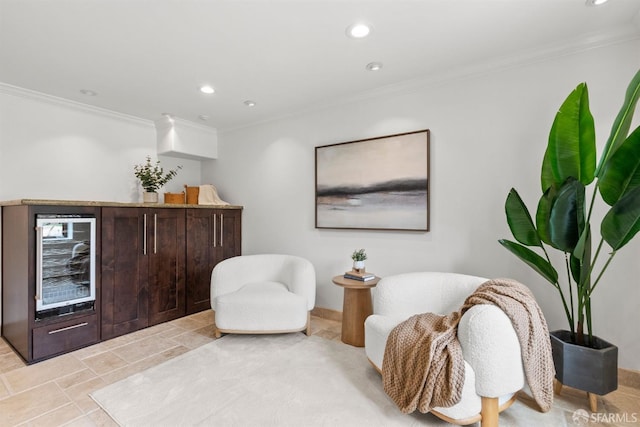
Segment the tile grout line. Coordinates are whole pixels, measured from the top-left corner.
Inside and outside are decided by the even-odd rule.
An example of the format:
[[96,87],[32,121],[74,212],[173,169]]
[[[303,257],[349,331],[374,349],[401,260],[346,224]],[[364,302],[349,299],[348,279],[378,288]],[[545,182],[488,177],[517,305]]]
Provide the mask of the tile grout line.
[[38,414],[31,418],[26,420],[16,426],[20,426],[29,425],[33,421],[41,417],[45,416],[54,412],[64,407],[69,405],[73,405],[77,407],[82,414],[82,412],[78,406],[75,403],[64,391],[57,383],[55,380],[48,381],[50,382],[40,384],[39,386],[52,382],[69,401],[60,406],[53,408],[48,411]]
[[8,392],[8,395],[0,400],[1,401],[5,399],[10,397],[15,394],[13,391],[13,390],[5,376],[5,373],[1,373],[3,374],[0,374],[0,380]]

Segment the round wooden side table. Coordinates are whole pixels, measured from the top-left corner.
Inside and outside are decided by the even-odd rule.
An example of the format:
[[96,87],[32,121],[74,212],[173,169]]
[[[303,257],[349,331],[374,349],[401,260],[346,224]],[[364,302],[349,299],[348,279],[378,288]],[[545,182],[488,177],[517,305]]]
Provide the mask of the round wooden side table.
[[371,288],[375,287],[380,279],[378,276],[368,281],[362,281],[344,278],[343,275],[333,277],[333,283],[344,288],[342,327],[341,339],[344,343],[358,347],[364,347],[364,322],[368,316],[373,313],[371,293]]

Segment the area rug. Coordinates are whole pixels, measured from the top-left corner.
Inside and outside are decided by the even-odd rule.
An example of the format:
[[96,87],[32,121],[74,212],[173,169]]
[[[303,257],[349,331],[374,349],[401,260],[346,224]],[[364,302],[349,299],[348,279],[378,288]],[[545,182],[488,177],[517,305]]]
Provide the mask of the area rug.
[[363,349],[313,336],[298,333],[277,335],[229,335],[150,369],[93,392],[91,396],[117,423],[123,426],[346,426],[411,426],[420,425],[439,426],[450,425],[429,414],[402,414],[384,392],[380,376],[369,364]]

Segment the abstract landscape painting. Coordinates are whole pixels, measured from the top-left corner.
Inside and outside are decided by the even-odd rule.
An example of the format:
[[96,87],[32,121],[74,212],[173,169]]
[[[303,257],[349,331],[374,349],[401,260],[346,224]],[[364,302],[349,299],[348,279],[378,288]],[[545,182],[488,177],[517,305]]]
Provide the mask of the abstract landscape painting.
[[316,147],[316,228],[346,228],[429,231],[429,193],[429,130],[419,131],[370,139]]

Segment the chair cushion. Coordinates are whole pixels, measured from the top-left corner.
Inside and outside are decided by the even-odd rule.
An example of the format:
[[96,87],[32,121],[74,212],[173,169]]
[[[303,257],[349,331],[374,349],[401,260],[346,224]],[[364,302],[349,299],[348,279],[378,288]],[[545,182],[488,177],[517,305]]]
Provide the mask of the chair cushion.
[[216,313],[215,322],[219,329],[251,331],[278,331],[300,329],[304,328],[307,323],[307,299],[301,296],[288,291],[287,286],[279,282],[255,282],[246,284],[234,292],[217,296],[214,300],[212,305]]

